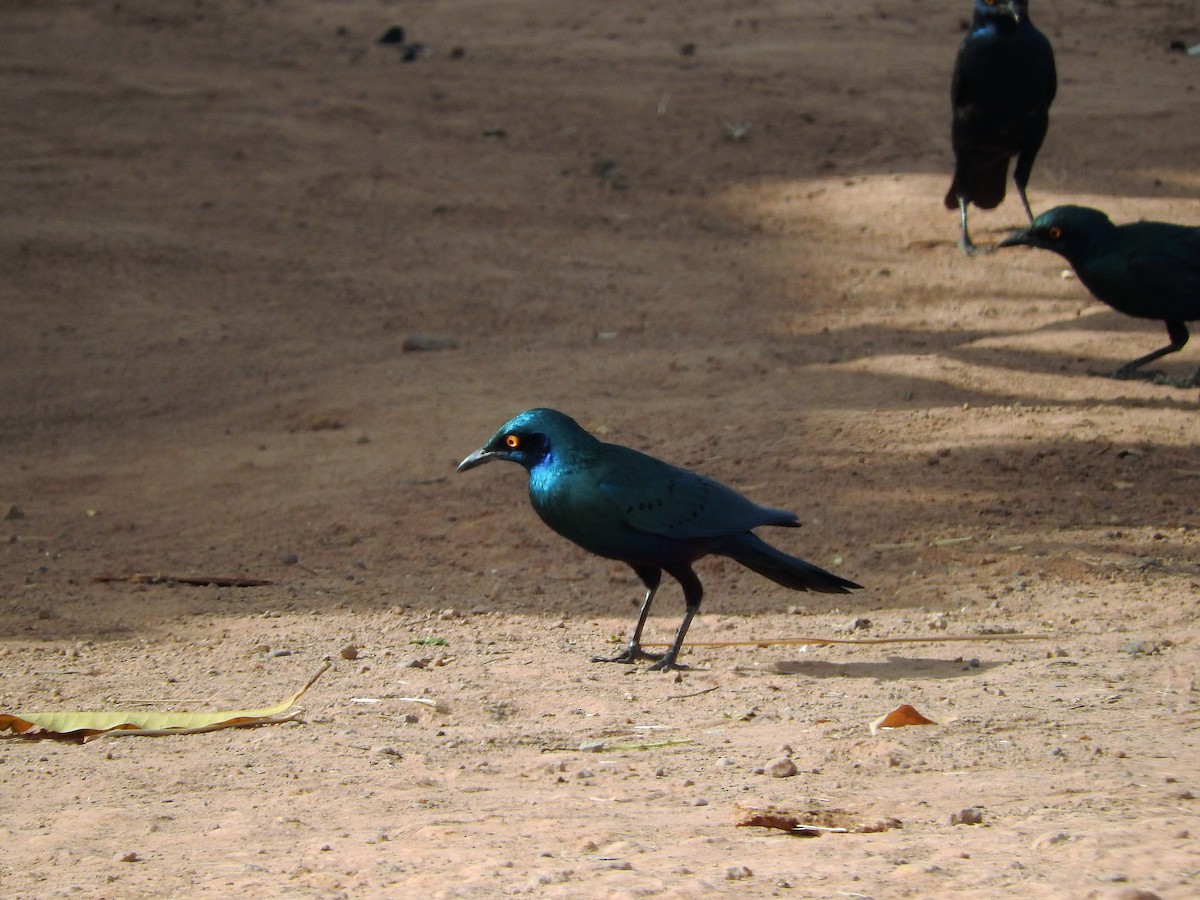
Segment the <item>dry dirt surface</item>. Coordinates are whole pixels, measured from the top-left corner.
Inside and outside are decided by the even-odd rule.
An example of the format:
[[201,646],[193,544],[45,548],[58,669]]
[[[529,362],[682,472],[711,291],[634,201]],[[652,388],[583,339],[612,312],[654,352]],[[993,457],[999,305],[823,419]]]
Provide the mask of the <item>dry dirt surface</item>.
[[[948,83],[968,0],[604,2],[562,0],[9,2],[0,15],[0,709],[242,709],[282,700],[330,658],[334,665],[302,700],[304,722],[178,737],[0,742],[0,893],[2,897],[918,897],[1191,898],[1200,894],[1200,459],[1197,391],[1094,377],[1166,342],[1162,324],[1125,318],[1094,301],[1054,255],[1017,248],[968,260],[953,247],[958,220],[940,204],[949,180]],[[762,502],[797,510],[806,527],[766,536],[868,588],[848,598],[792,593],[718,558],[699,564],[708,592],[679,676],[589,661],[628,633],[641,587],[626,567],[591,557],[546,530],[530,510],[520,469],[498,465],[456,476],[453,466],[510,416],[536,404],[562,408],[602,435],[719,478]],[[1192,0],[1034,3],[1058,54],[1060,93],[1030,191],[1035,209],[1077,201],[1127,221],[1143,217],[1200,225],[1200,61],[1169,48],[1200,40],[1200,7]],[[1016,198],[972,217],[976,239],[992,245],[1024,220]],[[742,822],[766,810],[847,829],[805,837]],[[661,594],[648,639],[668,640],[683,608],[673,582]],[[937,724],[871,733],[870,722],[907,703]],[[182,575],[268,578],[259,588],[180,585]],[[949,637],[973,642],[817,645],[815,639]],[[1163,366],[1177,377],[1200,363],[1192,345]],[[376,42],[394,24],[416,48]]]

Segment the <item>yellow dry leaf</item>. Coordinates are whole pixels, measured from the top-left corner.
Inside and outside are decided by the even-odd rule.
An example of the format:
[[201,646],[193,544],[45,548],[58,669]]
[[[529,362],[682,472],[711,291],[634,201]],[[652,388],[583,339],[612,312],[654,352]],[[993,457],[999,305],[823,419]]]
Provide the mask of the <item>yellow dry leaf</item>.
[[41,713],[0,713],[0,734],[7,731],[27,737],[63,738],[84,741],[101,734],[127,735],[152,734],[157,735],[194,733],[222,728],[276,723],[287,719],[280,719],[329,667],[328,662],[300,690],[286,700],[273,706],[255,709],[203,712],[172,712],[125,710],[97,711],[64,711]]

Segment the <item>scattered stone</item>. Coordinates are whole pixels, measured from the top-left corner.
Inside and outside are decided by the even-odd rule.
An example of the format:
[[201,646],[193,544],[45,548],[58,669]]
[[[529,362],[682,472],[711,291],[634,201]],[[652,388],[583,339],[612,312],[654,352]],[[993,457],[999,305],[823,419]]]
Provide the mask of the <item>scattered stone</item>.
[[280,563],[286,566],[290,566],[298,564],[299,558],[297,554],[293,553],[286,553],[280,559]]
[[143,860],[138,853],[133,851],[131,851],[120,855],[117,857],[117,861],[127,863],[139,862]]
[[403,756],[402,752],[393,747],[380,745],[371,748],[370,753],[374,755],[388,756],[398,758],[402,758]]
[[765,768],[766,774],[774,778],[785,778],[795,776],[798,772],[798,768],[791,758],[783,757],[768,763]]
[[378,39],[378,43],[383,44],[404,44],[406,35],[403,26],[393,25]]
[[844,633],[851,633],[862,630],[868,630],[871,626],[871,620],[865,617],[856,617],[844,625],[834,627],[834,631]]
[[633,868],[632,864],[626,860],[615,860],[609,862],[604,868],[611,870],[626,871],[632,870]]
[[271,659],[292,656],[292,650],[282,649],[275,649],[270,651],[266,654],[266,658]]
[[708,806],[709,802],[706,798],[697,798],[692,801],[690,805],[698,807]]
[[1134,657],[1146,655],[1158,655],[1160,651],[1160,645],[1154,642],[1143,640],[1131,640],[1122,647],[1122,651]]
[[981,809],[973,807],[969,808],[965,808],[950,815],[950,825],[977,825],[983,823],[983,814]]
[[606,741],[599,739],[590,739],[582,742],[579,746],[579,751],[584,752],[599,753],[604,751],[606,747]]
[[359,658],[359,647],[352,643],[343,647],[339,652],[340,658],[347,660],[353,660]]
[[595,774],[591,769],[584,768],[577,771],[575,777],[580,780],[594,778]]
[[927,627],[932,630],[939,630],[943,631],[947,629],[949,624],[949,615],[945,612],[938,612],[927,620]]
[[730,881],[738,881],[747,879],[753,877],[753,873],[747,866],[732,866],[726,869],[725,876],[725,880]]
[[1124,883],[1128,881],[1128,879],[1126,875],[1122,873],[1102,873],[1097,876],[1098,880],[1111,883]]
[[14,504],[2,504],[0,508],[3,512],[0,518],[5,521],[11,521],[25,518],[25,513],[19,507]]

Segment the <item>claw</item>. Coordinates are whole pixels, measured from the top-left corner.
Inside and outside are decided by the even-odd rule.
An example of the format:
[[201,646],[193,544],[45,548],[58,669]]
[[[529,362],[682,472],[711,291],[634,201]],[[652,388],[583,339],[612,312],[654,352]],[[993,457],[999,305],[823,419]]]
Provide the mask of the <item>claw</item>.
[[591,662],[610,662],[630,664],[646,660],[654,661],[661,666],[666,654],[653,654],[642,649],[639,644],[631,642],[623,652],[611,657],[593,656]]

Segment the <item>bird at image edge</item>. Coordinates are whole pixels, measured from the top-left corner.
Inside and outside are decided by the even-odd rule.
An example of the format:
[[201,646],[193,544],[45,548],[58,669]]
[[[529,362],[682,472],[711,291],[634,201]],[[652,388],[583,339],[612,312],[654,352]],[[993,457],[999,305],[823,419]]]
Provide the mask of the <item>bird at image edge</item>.
[[970,255],[979,251],[969,236],[967,206],[971,203],[982,209],[994,209],[1005,199],[1009,162],[1016,156],[1013,179],[1029,220],[1033,219],[1026,192],[1033,165],[1048,130],[1049,109],[1058,89],[1054,53],[1049,40],[1030,22],[1027,0],[975,0],[972,25],[958,52],[951,85],[952,121],[952,143],[955,156],[954,178],[945,199],[946,208],[960,211],[961,238],[958,245]]
[[1081,282],[1095,297],[1125,315],[1165,322],[1170,344],[1124,364],[1110,375],[1116,379],[1142,379],[1187,388],[1200,384],[1200,367],[1185,379],[1173,380],[1158,371],[1142,369],[1149,363],[1182,349],[1190,338],[1186,322],[1200,320],[1200,228],[1148,220],[1116,226],[1102,210],[1066,204],[1041,213],[1028,228],[1012,233],[1000,246],[1032,246],[1056,252],[1069,262]]
[[[628,563],[647,589],[632,635],[624,651],[611,659],[598,657],[593,660],[630,663],[653,659],[652,671],[678,668],[677,658],[703,595],[702,585],[691,564],[709,554],[729,557],[772,581],[798,591],[846,593],[861,586],[772,547],[751,532],[759,526],[799,527],[795,514],[759,505],[723,484],[626,447],[598,440],[570,417],[556,410],[542,408],[525,411],[504,424],[487,442],[458,465],[460,473],[495,459],[516,462],[528,471],[530,504],[552,530],[595,555]],[[669,650],[658,656],[641,648],[641,635],[664,570],[680,583],[687,608]]]

